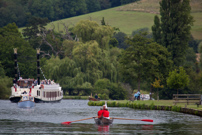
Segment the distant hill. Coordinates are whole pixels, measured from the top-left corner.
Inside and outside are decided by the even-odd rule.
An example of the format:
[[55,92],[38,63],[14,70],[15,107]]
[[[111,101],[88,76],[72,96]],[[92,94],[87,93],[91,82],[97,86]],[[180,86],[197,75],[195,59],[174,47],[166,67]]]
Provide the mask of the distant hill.
[[[150,29],[151,32],[151,27],[153,24],[154,15],[159,14],[159,1],[161,0],[142,0],[137,2],[136,2],[122,6],[101,11],[83,15],[70,18],[52,22],[46,27],[50,28],[54,26],[56,31],[58,31],[62,32],[63,28],[62,23],[68,24],[70,27],[76,24],[78,21],[87,19],[95,21],[99,23],[100,24],[102,17],[104,17],[107,24],[113,27],[117,27],[123,32],[129,35],[135,30],[146,27]],[[191,0],[191,4],[192,10],[191,14],[194,18],[195,22],[191,32],[195,39],[202,39],[202,0]]]

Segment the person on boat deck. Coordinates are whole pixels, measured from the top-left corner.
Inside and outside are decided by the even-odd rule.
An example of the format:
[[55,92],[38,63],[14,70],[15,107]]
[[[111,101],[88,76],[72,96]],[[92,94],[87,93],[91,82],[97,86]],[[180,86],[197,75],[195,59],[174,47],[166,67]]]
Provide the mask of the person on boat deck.
[[103,114],[103,109],[102,106],[98,112],[98,118],[101,118]]
[[95,99],[98,99],[98,95],[96,93],[95,95]]
[[13,84],[17,84],[15,83],[17,82],[15,78],[14,77]]
[[25,91],[21,94],[27,94],[27,92]]

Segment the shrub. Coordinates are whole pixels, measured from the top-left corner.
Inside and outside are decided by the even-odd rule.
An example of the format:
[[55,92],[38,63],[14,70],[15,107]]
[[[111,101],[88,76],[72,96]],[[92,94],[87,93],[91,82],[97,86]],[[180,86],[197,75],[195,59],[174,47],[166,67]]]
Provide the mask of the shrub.
[[155,107],[154,103],[151,103],[149,106],[150,109],[153,110],[155,109]]

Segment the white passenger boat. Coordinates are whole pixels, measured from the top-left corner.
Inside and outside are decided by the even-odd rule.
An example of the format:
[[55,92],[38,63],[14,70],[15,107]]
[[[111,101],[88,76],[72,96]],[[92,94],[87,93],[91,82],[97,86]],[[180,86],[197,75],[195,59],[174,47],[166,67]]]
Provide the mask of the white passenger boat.
[[32,79],[19,79],[16,84],[11,87],[11,92],[10,101],[13,102],[17,103],[21,100],[21,96],[23,92],[30,93],[32,97],[34,97],[36,103],[43,102],[58,102],[62,100],[63,96],[63,92],[59,84],[43,84],[37,85],[39,84],[34,84],[34,80]]
[[23,108],[31,108],[35,106],[34,97],[24,94],[23,94],[20,101],[18,103],[18,107]]
[[[17,103],[21,100],[21,96],[24,92],[29,93],[30,96],[34,97],[35,103],[44,102],[57,102],[61,101],[63,97],[63,93],[62,89],[59,84],[57,84],[53,82],[49,83],[41,81],[40,80],[40,63],[39,61],[40,49],[37,49],[37,78],[36,80],[32,79],[22,79],[17,73],[18,66],[17,61],[17,50],[15,47],[14,52],[15,70],[15,82],[14,80],[13,85],[11,88],[11,92],[10,101],[16,103]],[[18,78],[19,76],[19,80]]]

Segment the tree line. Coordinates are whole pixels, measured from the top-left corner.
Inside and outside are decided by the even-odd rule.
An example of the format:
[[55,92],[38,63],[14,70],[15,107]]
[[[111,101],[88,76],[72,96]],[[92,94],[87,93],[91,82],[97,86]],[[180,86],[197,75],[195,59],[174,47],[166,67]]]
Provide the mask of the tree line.
[[[134,89],[141,92],[142,89],[152,93],[157,93],[160,98],[167,99],[171,99],[173,93],[201,93],[202,77],[202,61],[196,59],[196,51],[202,56],[202,43],[193,39],[190,33],[193,18],[190,14],[190,6],[188,0],[180,1],[172,1],[162,0],[161,5],[160,15],[154,17],[154,23],[151,34],[147,28],[135,30],[128,36],[117,28],[105,24],[104,16],[101,21],[101,25],[94,21],[88,20],[82,20],[76,24],[73,28],[69,28],[64,23],[65,33],[57,33],[54,29],[47,29],[44,27],[49,20],[34,17],[23,31],[23,36],[19,33],[18,28],[15,23],[9,24],[0,29],[0,72],[1,76],[0,81],[5,82],[0,84],[1,97],[8,97],[10,92],[10,88],[14,74],[13,48],[18,48],[18,74],[24,78],[36,78],[36,48],[41,48],[40,57],[41,68],[44,74],[47,79],[53,79],[62,86],[65,94],[72,95],[88,95],[97,93],[103,99],[127,99],[131,98]],[[43,79],[42,73],[40,78]]]
[[114,7],[133,2],[138,1],[136,0],[1,0],[0,3],[0,27],[6,26],[7,24],[15,22],[18,27],[24,27],[32,17],[46,18],[51,21],[53,21],[71,17],[97,11]]

